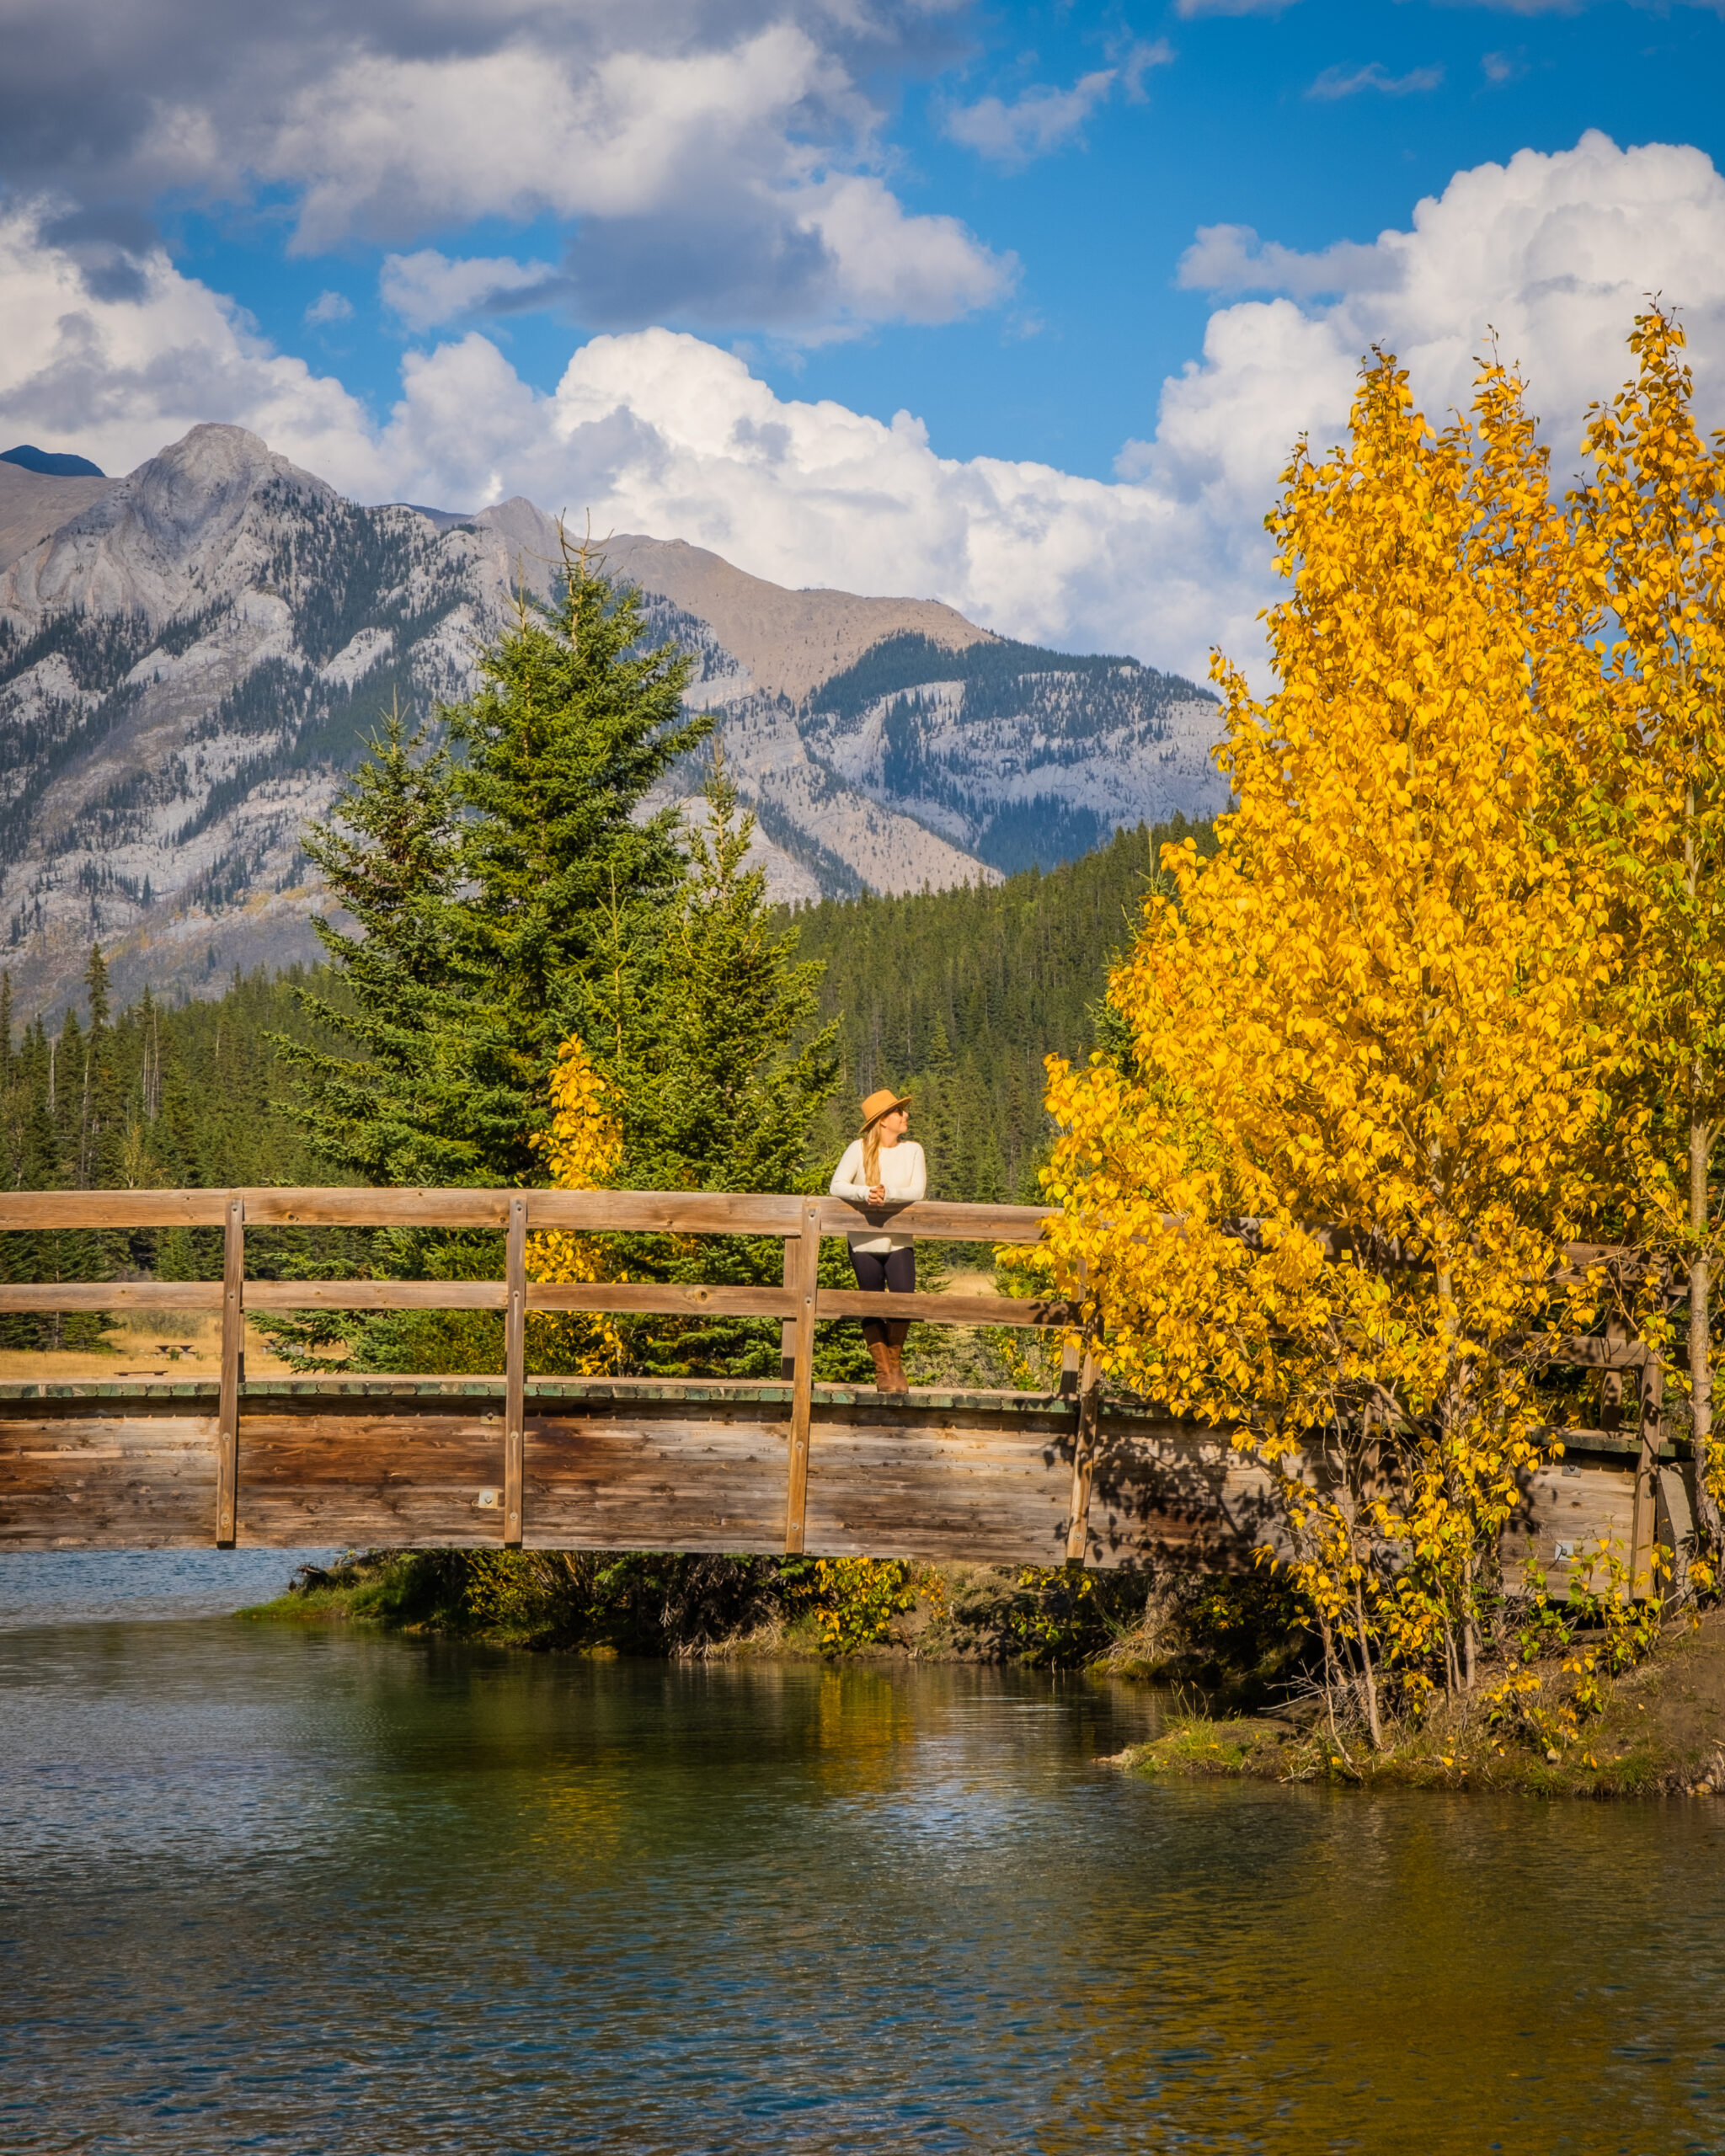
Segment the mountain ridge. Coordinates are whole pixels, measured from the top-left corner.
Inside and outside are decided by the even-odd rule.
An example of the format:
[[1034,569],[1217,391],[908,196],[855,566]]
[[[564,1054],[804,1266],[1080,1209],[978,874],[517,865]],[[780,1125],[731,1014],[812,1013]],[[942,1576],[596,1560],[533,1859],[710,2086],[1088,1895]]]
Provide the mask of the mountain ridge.
[[[521,497],[463,516],[401,504],[363,507],[241,429],[207,424],[120,478],[39,474],[0,461],[0,952],[23,1011],[59,1008],[74,992],[91,940],[104,942],[120,992],[204,993],[233,970],[314,956],[310,917],[321,902],[297,840],[305,820],[322,816],[393,696],[424,717],[471,691],[475,654],[507,621],[518,587],[547,597],[561,571],[558,522]],[[686,542],[622,533],[595,547],[609,573],[640,586],[650,634],[675,640],[693,659],[690,706],[714,712],[727,756],[760,820],[759,851],[776,898],[795,899],[992,880],[1025,857],[1059,858],[1121,824],[1219,808],[1224,792],[1208,752],[1217,728],[1213,696],[1130,659],[1080,658],[1014,643],[934,600],[787,590]],[[682,771],[660,796],[670,802],[697,787],[698,773]]]

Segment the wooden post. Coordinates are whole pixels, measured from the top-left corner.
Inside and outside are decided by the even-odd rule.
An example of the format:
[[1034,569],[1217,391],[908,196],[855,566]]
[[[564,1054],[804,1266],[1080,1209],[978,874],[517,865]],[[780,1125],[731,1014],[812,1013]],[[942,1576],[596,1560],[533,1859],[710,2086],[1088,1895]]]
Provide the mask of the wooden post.
[[[1598,1426],[1601,1430],[1615,1432],[1621,1427],[1623,1420],[1624,1376],[1622,1370],[1608,1367],[1602,1371],[1599,1388]],[[1629,1345],[1631,1336],[1627,1323],[1615,1313],[1606,1318],[1605,1337],[1608,1357],[1614,1359]]]
[[793,1321],[793,1354],[792,1411],[788,1447],[785,1554],[801,1554],[804,1545],[812,1396],[814,1321],[821,1242],[820,1199],[804,1202],[800,1236],[796,1241],[793,1289],[797,1299]]
[[1063,1344],[1061,1374],[1058,1386],[1061,1398],[1076,1399],[1079,1387],[1081,1352],[1077,1343],[1069,1339]]
[[1066,1553],[1068,1564],[1083,1565],[1087,1556],[1088,1517],[1101,1406],[1101,1375],[1093,1328],[1087,1326],[1080,1380]]
[[506,1385],[503,1543],[507,1549],[521,1547],[523,1534],[526,1198],[517,1195],[510,1199],[506,1268]]
[[[782,1321],[781,1329],[781,1382],[794,1384],[797,1329],[797,1320],[792,1316]],[[797,1267],[801,1238],[787,1237],[785,1241],[782,1282],[787,1290],[794,1290],[797,1283]]]
[[243,1333],[243,1285],[244,1282],[243,1200],[233,1196],[227,1201],[225,1214],[222,1351],[217,1426],[216,1545],[225,1549],[233,1547],[237,1537],[238,1436]]
[[1628,1592],[1631,1601],[1657,1597],[1658,1590],[1653,1573],[1663,1428],[1663,1365],[1651,1357],[1637,1372],[1640,1413],[1640,1443],[1632,1502]]

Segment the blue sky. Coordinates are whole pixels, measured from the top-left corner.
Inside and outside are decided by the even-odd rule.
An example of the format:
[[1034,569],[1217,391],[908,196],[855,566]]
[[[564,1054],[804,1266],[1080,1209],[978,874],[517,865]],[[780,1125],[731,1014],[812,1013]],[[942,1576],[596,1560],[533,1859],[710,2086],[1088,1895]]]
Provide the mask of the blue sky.
[[[1012,6],[955,16],[944,64],[879,70],[869,84],[886,114],[884,168],[907,208],[959,216],[988,248],[1017,257],[1019,275],[1002,303],[938,325],[880,323],[823,348],[740,308],[733,318],[670,305],[651,317],[741,347],[756,372],[788,395],[831,397],[885,419],[905,406],[923,417],[946,455],[1033,457],[1095,475],[1107,474],[1123,440],[1147,430],[1162,380],[1199,351],[1210,300],[1178,285],[1179,262],[1199,226],[1235,222],[1304,252],[1406,224],[1418,197],[1440,191],[1455,171],[1529,148],[1565,150],[1592,127],[1625,144],[1657,140],[1697,144],[1725,165],[1725,21],[1711,9],[1331,4],[1309,0],[1279,12],[1180,15],[1172,9]],[[276,343],[336,373],[383,411],[397,392],[404,337],[377,298],[383,248],[353,243],[297,258],[286,252],[287,190],[242,213],[164,214],[176,259],[192,273],[239,298]],[[1111,69],[1118,77],[1072,130],[1012,159],[953,139],[953,113],[994,97],[1009,109],[1040,88],[1062,91]],[[520,374],[549,390],[582,334],[616,323],[567,303],[494,320]],[[569,223],[542,216],[426,225],[418,243],[450,254],[558,261]],[[328,291],[353,306],[352,319],[312,327],[303,316]],[[1133,50],[1152,52],[1135,96],[1118,78]]]
[[1199,665],[1213,637],[1239,643],[1267,590],[1262,517],[1293,435],[1341,426],[1357,355],[1379,338],[1402,350],[1430,404],[1459,401],[1489,324],[1526,365],[1556,448],[1570,458],[1582,408],[1621,377],[1621,338],[1641,295],[1656,286],[1686,307],[1705,398],[1725,360],[1725,3],[1659,6],[1176,0],[1162,7],[981,6],[959,0],[286,0],[246,15],[199,0],[13,0],[0,97],[0,431],[126,468],[201,419],[243,424],[355,495],[471,508],[512,491],[618,526],[700,541],[778,580],[933,594],[1000,627]]

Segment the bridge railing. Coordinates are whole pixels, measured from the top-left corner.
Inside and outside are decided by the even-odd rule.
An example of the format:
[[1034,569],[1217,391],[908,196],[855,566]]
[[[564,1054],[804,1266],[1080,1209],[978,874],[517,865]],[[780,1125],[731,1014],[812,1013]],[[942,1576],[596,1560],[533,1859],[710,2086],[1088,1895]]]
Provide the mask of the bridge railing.
[[[530,1312],[734,1315],[781,1320],[781,1376],[792,1387],[787,1550],[801,1550],[812,1406],[814,1326],[819,1321],[869,1315],[945,1324],[1079,1328],[1080,1311],[1067,1301],[948,1292],[884,1296],[821,1287],[818,1274],[822,1239],[884,1226],[927,1240],[1035,1244],[1054,1209],[928,1201],[874,1207],[829,1196],[658,1192],[265,1187],[209,1190],[104,1190],[0,1193],[0,1231],[221,1227],[225,1241],[222,1281],[0,1282],[0,1311],[44,1313],[131,1309],[220,1310],[222,1337],[217,1427],[216,1539],[224,1546],[234,1541],[243,1331],[247,1314],[303,1310],[501,1310],[505,1318],[504,1544],[521,1540],[526,1366],[525,1316]],[[506,1234],[504,1278],[498,1280],[248,1279],[244,1236],[248,1227],[488,1229]],[[528,1278],[528,1236],[542,1231],[782,1237],[786,1248],[781,1286],[614,1282],[551,1283]],[[1071,1554],[1081,1558],[1101,1387],[1094,1358],[1067,1345],[1060,1389],[1077,1406]]]

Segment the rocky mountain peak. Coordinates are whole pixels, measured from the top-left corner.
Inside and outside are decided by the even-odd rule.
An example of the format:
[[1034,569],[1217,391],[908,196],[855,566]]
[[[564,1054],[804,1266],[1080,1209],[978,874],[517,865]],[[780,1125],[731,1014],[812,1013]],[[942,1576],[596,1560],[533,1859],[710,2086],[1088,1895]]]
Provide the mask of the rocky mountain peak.
[[[214,989],[233,969],[314,957],[308,919],[323,901],[300,845],[393,704],[426,720],[476,686],[475,658],[510,618],[516,584],[549,596],[562,566],[557,520],[521,497],[471,514],[355,504],[242,428],[200,424],[122,479],[45,474],[0,461],[0,954],[24,1012],[75,998],[92,939],[103,941],[117,995]],[[597,547],[606,574],[641,588],[649,636],[679,645],[692,663],[686,702],[716,716],[727,757],[757,821],[758,853],[777,898],[938,888],[1069,857],[1141,816],[1210,812],[1226,796],[1210,758],[1217,709],[1209,693],[1127,659],[1083,658],[1010,643],[933,600],[785,588],[682,541],[606,533]],[[699,772],[681,769],[660,807],[699,782]]]
[[0,616],[25,621],[51,611],[141,614],[152,622],[168,622],[189,606],[232,595],[252,582],[269,543],[263,530],[269,508],[339,501],[333,488],[271,451],[259,437],[238,426],[203,423],[120,480],[13,563],[0,582]]

